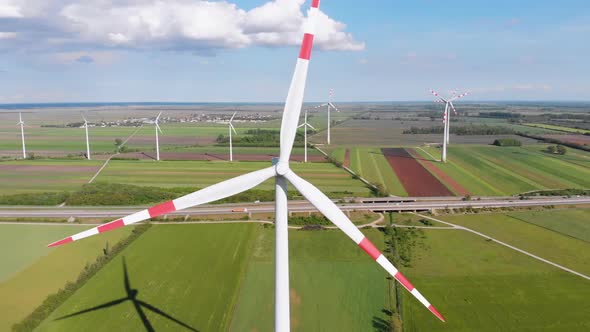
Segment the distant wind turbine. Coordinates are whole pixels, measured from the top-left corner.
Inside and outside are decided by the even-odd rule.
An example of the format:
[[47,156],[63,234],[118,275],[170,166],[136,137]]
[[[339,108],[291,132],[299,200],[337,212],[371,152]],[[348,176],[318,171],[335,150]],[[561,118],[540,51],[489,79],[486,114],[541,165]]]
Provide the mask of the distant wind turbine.
[[435,102],[441,102],[445,103],[445,109],[443,117],[444,130],[443,131],[443,146],[441,158],[442,162],[446,162],[447,152],[447,145],[449,144],[450,120],[450,110],[451,108],[454,112],[457,116],[457,112],[453,104],[453,101],[457,100],[469,94],[467,92],[456,96],[456,92],[453,92],[453,97],[449,99],[446,99],[440,96],[438,93],[431,89],[430,92],[439,99],[435,100]]
[[91,159],[90,152],[89,139],[88,124],[87,120],[83,114],[82,115],[82,116],[84,120],[84,124],[86,139],[86,152],[87,160],[89,160]]
[[308,160],[307,155],[307,150],[308,146],[307,141],[307,131],[308,127],[314,129],[312,130],[316,130],[312,125],[308,123],[308,110],[305,110],[304,123],[298,126],[298,128],[304,127],[304,161],[306,164]]
[[25,125],[22,119],[22,115],[19,111],[19,121],[16,125],[20,125],[21,131],[22,149],[22,151],[23,159],[26,159],[26,147],[25,140],[24,127]]
[[162,112],[160,112],[157,117],[154,123],[155,123],[156,142],[156,157],[157,161],[160,161],[159,140],[159,133],[162,133],[161,129],[159,125],[159,120],[161,116]]
[[229,129],[228,127],[229,133],[229,138],[230,156],[230,161],[233,161],[233,155],[232,136],[232,130],[237,136],[237,133],[232,123],[233,120],[237,112],[234,112],[229,122]]
[[327,127],[327,144],[330,145],[331,143],[331,110],[334,109],[335,111],[339,111],[336,107],[332,102],[333,97],[334,93],[333,89],[329,89],[329,97],[328,102],[314,107],[314,109],[323,107],[327,107],[328,122]]

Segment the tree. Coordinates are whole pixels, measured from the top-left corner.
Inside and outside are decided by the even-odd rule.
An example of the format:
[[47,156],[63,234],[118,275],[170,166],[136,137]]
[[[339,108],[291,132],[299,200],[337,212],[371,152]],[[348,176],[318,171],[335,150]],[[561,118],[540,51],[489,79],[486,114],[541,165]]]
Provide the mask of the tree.
[[547,148],[547,152],[552,153],[550,154],[555,154],[557,149],[555,148],[557,147],[550,145],[552,146],[548,146]]
[[567,149],[562,145],[557,145],[556,149],[557,153],[561,155],[565,155],[567,153]]
[[123,142],[120,138],[116,138],[115,140],[115,144],[117,147],[121,146]]

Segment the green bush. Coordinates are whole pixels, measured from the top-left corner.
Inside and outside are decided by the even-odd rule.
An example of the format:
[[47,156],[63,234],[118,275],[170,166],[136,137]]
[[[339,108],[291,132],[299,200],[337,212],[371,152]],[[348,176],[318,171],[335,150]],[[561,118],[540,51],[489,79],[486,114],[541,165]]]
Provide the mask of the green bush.
[[516,139],[503,138],[501,139],[496,139],[493,143],[493,145],[500,146],[522,146],[522,142],[521,141]]
[[50,205],[58,205],[66,201],[70,194],[66,192],[47,192],[45,193],[27,193],[8,195],[4,195],[0,196],[0,205],[41,205],[45,206]]

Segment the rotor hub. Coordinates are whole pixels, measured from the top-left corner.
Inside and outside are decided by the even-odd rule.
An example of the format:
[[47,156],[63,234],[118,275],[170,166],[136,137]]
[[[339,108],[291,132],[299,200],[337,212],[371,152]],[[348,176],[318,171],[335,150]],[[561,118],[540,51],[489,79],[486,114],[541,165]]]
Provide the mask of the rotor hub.
[[289,165],[287,162],[280,162],[276,164],[276,170],[277,174],[282,176],[286,175],[289,171],[290,170]]

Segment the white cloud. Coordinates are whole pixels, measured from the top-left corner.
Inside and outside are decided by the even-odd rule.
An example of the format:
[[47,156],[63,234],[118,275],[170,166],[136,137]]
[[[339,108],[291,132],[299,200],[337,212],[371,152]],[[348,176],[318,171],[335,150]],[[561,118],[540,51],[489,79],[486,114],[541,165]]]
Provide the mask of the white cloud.
[[[240,48],[252,46],[275,46],[296,45],[300,43],[306,14],[302,9],[307,8],[306,0],[273,0],[250,10],[240,9],[237,4],[225,1],[183,0],[109,0],[91,1],[69,0],[16,0],[23,4],[18,9],[18,13],[29,20],[50,23],[55,33],[42,42],[49,44],[59,40],[61,44],[107,47],[119,47],[135,49],[152,48],[198,50],[214,48]],[[346,25],[320,13],[316,38],[316,44],[320,49],[333,50],[356,51],[365,49],[364,43],[356,41],[350,33],[345,32]],[[2,12],[2,4],[10,0],[0,0],[0,17]]]
[[14,32],[0,32],[0,40],[3,39],[12,39],[17,37],[17,34]]
[[0,0],[0,18],[22,17],[21,7],[19,6],[14,2],[10,0]]

